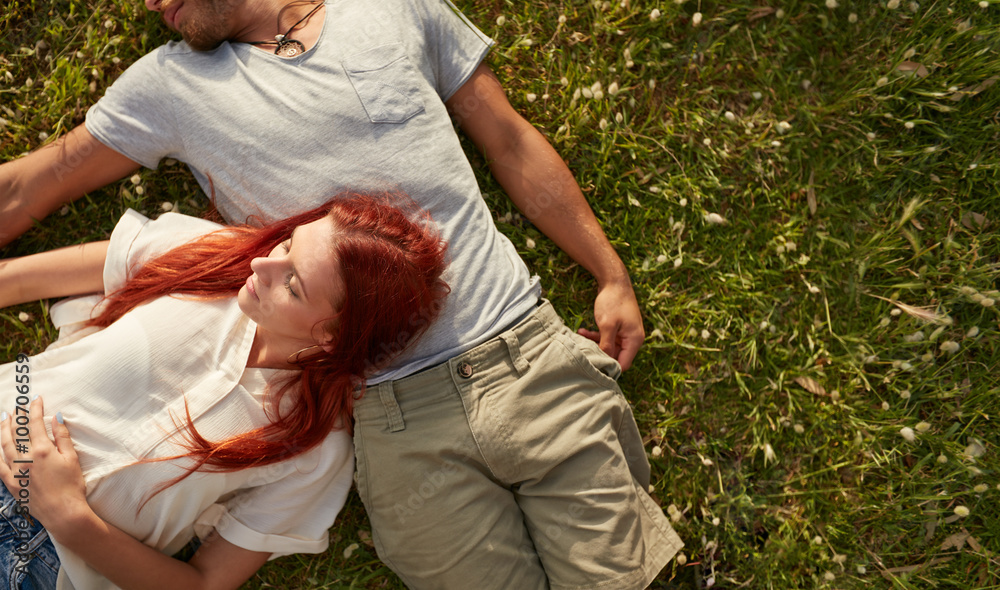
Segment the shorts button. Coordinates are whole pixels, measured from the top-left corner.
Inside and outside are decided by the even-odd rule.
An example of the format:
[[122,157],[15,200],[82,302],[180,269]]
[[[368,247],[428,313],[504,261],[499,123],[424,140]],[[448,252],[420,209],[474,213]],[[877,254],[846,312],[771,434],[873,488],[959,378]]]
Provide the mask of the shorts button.
[[457,373],[463,378],[470,378],[473,374],[474,371],[472,366],[468,363],[463,363],[458,366]]

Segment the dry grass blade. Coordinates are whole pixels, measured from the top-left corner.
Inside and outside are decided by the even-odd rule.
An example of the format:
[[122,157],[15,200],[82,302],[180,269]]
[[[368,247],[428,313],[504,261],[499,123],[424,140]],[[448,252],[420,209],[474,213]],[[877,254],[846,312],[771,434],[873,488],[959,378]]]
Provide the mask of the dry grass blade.
[[929,74],[928,69],[921,63],[910,61],[904,61],[898,65],[896,69],[901,72],[907,74],[914,74],[920,78],[926,78]]
[[948,316],[942,314],[928,307],[924,308],[912,306],[893,299],[869,294],[869,296],[888,302],[895,306],[905,313],[924,322],[936,324],[946,325],[950,323]]
[[799,376],[793,379],[793,381],[811,393],[818,395],[828,395],[824,387],[812,378]]

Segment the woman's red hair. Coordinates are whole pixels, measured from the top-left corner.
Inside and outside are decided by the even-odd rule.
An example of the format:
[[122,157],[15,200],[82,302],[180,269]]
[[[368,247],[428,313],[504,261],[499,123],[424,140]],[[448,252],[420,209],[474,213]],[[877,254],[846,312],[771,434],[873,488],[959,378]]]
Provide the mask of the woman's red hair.
[[[217,443],[202,438],[187,415],[187,446],[196,463],[185,476],[207,464],[224,472],[283,461],[318,445],[334,428],[351,427],[353,401],[363,393],[366,376],[383,367],[425,330],[441,308],[449,287],[439,278],[446,267],[445,244],[431,227],[430,218],[405,197],[380,197],[343,192],[316,209],[258,228],[245,225],[224,228],[169,251],[142,266],[121,289],[109,295],[104,309],[89,324],[106,327],[137,306],[160,296],[184,294],[207,299],[234,297],[251,274],[250,261],[267,255],[279,244],[288,239],[295,228],[331,215],[336,231],[331,259],[339,263],[345,288],[343,304],[330,323],[334,336],[331,353],[309,356],[296,363],[301,372],[274,393],[269,408],[271,424]],[[289,410],[278,413],[283,397],[295,392]]]

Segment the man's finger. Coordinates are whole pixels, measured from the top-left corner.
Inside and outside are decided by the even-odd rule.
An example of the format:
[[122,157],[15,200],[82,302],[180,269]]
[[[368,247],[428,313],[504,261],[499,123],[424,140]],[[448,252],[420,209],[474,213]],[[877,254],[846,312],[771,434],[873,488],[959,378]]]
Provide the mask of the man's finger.
[[617,341],[618,335],[618,325],[613,324],[608,328],[602,328],[600,331],[600,335],[599,346],[606,354],[617,360],[619,349]]
[[617,359],[621,367],[622,371],[628,370],[631,366],[634,359],[643,341],[629,338],[624,338],[621,345],[621,349]]
[[594,331],[583,328],[579,328],[577,332],[578,334],[587,338],[599,344],[600,342],[600,334],[598,331]]

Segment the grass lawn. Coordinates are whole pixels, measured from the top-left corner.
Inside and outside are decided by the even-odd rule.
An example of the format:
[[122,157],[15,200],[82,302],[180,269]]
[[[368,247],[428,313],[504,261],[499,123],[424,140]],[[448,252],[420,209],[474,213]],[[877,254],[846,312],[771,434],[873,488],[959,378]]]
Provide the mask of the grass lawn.
[[[490,58],[514,105],[546,134],[569,164],[631,274],[646,319],[647,343],[621,382],[646,438],[654,480],[654,492],[687,545],[683,556],[663,570],[653,588],[1000,588],[1000,340],[1000,164],[1000,0],[839,0],[621,1],[457,0],[458,7],[499,43]],[[8,0],[0,12],[0,159],[11,160],[81,123],[86,110],[130,63],[171,36],[136,0]],[[164,164],[72,203],[0,253],[3,258],[105,237],[126,207],[155,216],[164,206],[197,215],[207,202],[183,165]],[[403,588],[371,549],[363,508],[353,495],[324,554],[286,557],[268,564],[246,588]],[[480,184],[498,219],[571,327],[592,325],[593,280],[513,210],[495,181],[483,172]],[[52,337],[44,302],[0,310],[0,361],[41,350]]]

